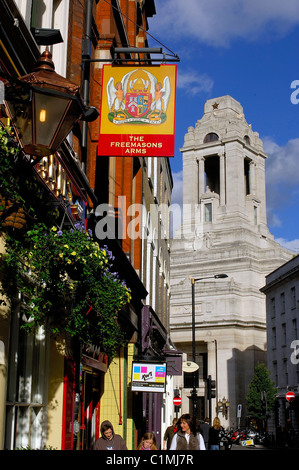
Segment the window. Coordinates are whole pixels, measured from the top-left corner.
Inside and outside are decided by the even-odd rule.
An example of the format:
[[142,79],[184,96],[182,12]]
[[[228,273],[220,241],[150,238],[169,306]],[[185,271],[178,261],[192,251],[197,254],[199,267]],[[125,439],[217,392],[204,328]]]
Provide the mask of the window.
[[247,158],[245,159],[244,160],[244,180],[245,194],[248,195],[250,194],[250,162]]
[[277,387],[278,385],[278,373],[277,362],[275,362],[277,361],[273,362],[273,367],[275,380],[274,382]]
[[17,448],[29,446],[35,449],[41,449],[45,443],[46,425],[47,384],[48,342],[44,329],[40,327],[35,334],[28,335],[22,327],[29,312],[27,308],[20,302],[13,311],[11,326],[11,344],[9,353],[7,401],[6,406],[6,417],[5,448],[13,450]]
[[289,383],[288,376],[287,359],[283,359],[282,369],[283,369],[284,384],[282,385],[287,386]]
[[204,165],[205,177],[205,192],[213,192],[218,194],[219,196],[220,192],[220,160],[218,155],[213,155],[215,156],[210,156],[206,158],[205,159]]
[[281,346],[286,346],[286,324],[284,323],[280,326],[282,327],[281,330]]
[[245,135],[244,138],[245,143],[248,145],[250,145],[250,139],[248,135]]
[[282,314],[285,313],[285,293],[283,293],[285,292],[281,293],[280,297],[281,305],[281,312]]
[[298,338],[297,320],[297,319],[296,318],[292,320],[292,338],[295,340],[299,339]]
[[210,142],[217,141],[219,140],[219,136],[215,133],[210,133],[206,135],[204,139],[204,143],[208,143]]
[[296,308],[296,289],[294,285],[291,289],[291,308],[294,309]]
[[275,318],[275,298],[271,298],[271,318]]
[[272,329],[272,349],[276,349],[276,329],[274,326]]
[[212,203],[206,203],[204,206],[204,212],[205,210],[204,218],[205,222],[212,222]]
[[254,206],[254,225],[257,225],[258,221],[258,207],[256,206]]

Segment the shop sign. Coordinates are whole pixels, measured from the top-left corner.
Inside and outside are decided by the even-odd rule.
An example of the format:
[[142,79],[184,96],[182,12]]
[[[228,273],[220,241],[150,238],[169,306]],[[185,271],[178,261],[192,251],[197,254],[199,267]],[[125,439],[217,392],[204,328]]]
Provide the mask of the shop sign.
[[143,67],[131,67],[115,66],[106,64],[103,68],[103,79],[100,120],[98,156],[147,156],[170,157],[174,156],[175,115],[176,80],[176,65],[166,65]]
[[132,368],[132,374],[131,389],[132,391],[149,392],[165,392],[166,376],[166,362],[162,363],[152,363],[134,362]]
[[85,345],[82,352],[82,364],[86,365],[103,372],[106,372],[108,367],[108,358],[106,354],[100,351],[100,347],[99,347],[95,345],[91,345],[89,346]]

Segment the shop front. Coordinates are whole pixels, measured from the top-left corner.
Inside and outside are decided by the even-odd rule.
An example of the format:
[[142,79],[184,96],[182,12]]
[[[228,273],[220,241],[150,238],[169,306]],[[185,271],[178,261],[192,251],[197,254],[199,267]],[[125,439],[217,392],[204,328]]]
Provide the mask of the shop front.
[[103,393],[104,375],[107,371],[108,363],[106,355],[98,351],[97,347],[88,348],[84,347],[81,357],[81,361],[77,364],[75,360],[70,358],[65,358],[64,398],[63,417],[62,450],[91,450],[95,441],[99,437],[100,421],[100,401]]

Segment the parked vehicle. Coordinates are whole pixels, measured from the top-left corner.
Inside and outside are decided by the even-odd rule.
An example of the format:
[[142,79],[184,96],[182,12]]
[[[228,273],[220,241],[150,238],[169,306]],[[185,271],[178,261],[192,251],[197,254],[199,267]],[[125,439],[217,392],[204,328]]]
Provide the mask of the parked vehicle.
[[224,430],[221,430],[219,434],[220,440],[220,450],[231,450],[232,445],[232,441],[231,434],[230,432],[223,429]]

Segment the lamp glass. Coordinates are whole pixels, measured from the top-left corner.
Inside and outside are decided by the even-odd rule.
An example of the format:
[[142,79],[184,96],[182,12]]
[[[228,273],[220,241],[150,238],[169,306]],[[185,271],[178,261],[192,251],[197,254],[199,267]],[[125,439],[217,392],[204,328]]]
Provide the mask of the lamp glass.
[[13,88],[8,90],[7,88],[5,97],[10,117],[17,132],[19,138],[22,142],[24,146],[27,143],[32,142],[33,135],[32,106],[31,107],[32,97],[31,92],[24,89],[19,89]]
[[48,95],[44,95],[40,93],[35,93],[35,103],[36,131],[36,143],[43,146],[50,147],[52,141],[56,134],[62,120],[69,105],[69,101],[60,97],[57,97]]

